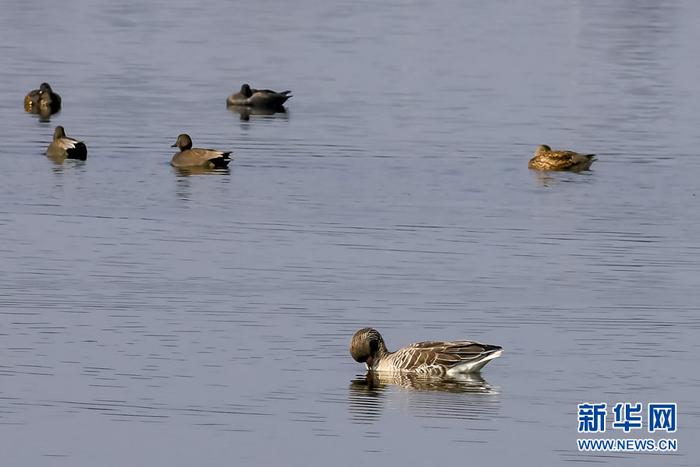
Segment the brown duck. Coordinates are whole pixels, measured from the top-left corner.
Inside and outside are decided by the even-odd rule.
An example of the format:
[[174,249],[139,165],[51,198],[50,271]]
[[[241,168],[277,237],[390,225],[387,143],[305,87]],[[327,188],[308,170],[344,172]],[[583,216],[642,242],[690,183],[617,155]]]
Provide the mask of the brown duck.
[[528,167],[531,169],[547,171],[577,171],[588,170],[591,165],[595,160],[595,154],[581,154],[573,151],[553,150],[548,145],[539,145],[536,150],[533,158],[529,160]]
[[416,343],[393,352],[388,351],[383,339],[379,332],[372,328],[362,328],[353,335],[350,347],[350,353],[357,362],[365,363],[368,370],[383,372],[406,372],[437,376],[454,376],[478,371],[491,360],[500,356],[503,351],[501,346],[482,344],[471,341],[432,341]]
[[226,168],[230,161],[231,152],[225,152],[212,149],[192,148],[192,140],[188,134],[180,134],[175,143],[170,147],[177,147],[181,150],[174,155],[171,161],[171,165],[177,168],[192,168],[196,167],[209,168]]
[[55,128],[53,139],[46,151],[46,155],[55,160],[71,159],[86,160],[87,156],[87,149],[84,143],[73,138],[67,137],[64,128],[60,125]]
[[24,97],[24,107],[25,111],[37,114],[48,115],[58,112],[61,107],[61,97],[53,91],[48,83],[41,83],[40,88],[31,91]]

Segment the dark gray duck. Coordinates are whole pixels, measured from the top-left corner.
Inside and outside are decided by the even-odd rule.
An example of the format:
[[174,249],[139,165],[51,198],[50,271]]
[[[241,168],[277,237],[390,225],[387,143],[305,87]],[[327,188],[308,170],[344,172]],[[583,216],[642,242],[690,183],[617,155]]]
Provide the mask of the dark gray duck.
[[232,106],[241,106],[274,109],[281,109],[286,101],[292,96],[290,90],[279,92],[267,89],[252,89],[248,83],[242,85],[239,92],[231,95],[227,99],[227,105]]

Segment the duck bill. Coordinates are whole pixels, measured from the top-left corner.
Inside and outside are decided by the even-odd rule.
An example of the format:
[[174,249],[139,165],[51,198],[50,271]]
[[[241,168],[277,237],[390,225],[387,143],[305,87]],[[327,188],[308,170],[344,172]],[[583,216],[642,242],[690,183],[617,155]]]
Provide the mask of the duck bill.
[[372,356],[369,356],[365,362],[366,364],[367,370],[372,370],[373,358]]

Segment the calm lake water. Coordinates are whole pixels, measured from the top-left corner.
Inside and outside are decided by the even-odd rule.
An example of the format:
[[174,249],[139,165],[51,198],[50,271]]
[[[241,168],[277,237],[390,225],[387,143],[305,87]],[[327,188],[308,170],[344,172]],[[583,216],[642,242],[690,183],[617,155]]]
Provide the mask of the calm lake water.
[[[87,1],[26,1],[5,3],[0,16],[0,276],[0,448],[3,466],[178,466],[273,465],[311,466],[468,464],[552,466],[585,463],[630,466],[699,466],[700,378],[696,369],[700,347],[700,62],[697,58],[699,3],[691,1],[365,2]],[[408,380],[368,381],[347,350],[353,331],[369,325],[381,330],[391,350],[418,340],[463,338],[502,345],[506,353],[466,383],[425,387]],[[578,402],[678,402],[678,451],[673,454],[591,454],[576,450]],[[235,151],[230,171],[187,176],[168,166],[176,136],[188,132],[196,145]],[[244,83],[294,92],[286,114],[244,117],[225,108],[225,98]],[[590,172],[541,174],[527,170],[527,162],[538,143],[599,154]],[[55,164],[42,155],[57,124],[88,144],[89,160]],[[45,80],[63,97],[63,110],[46,123],[22,111],[22,97]]]

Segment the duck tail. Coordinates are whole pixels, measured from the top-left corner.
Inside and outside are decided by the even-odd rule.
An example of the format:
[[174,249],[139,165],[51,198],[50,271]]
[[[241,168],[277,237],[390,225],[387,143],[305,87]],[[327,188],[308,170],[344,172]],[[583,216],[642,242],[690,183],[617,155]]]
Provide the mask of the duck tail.
[[503,348],[499,346],[493,345],[479,344],[482,346],[483,350],[478,357],[465,363],[459,364],[447,371],[447,375],[452,375],[466,373],[478,372],[490,361],[501,356],[503,353]]
[[210,160],[214,165],[214,168],[218,169],[227,168],[231,160],[230,156],[232,152],[224,152],[221,156]]
[[82,142],[76,142],[73,148],[66,149],[67,158],[71,159],[75,159],[85,161],[87,158],[87,150],[86,145]]
[[484,351],[484,353],[492,353],[504,350],[501,346],[485,344],[482,344]]

